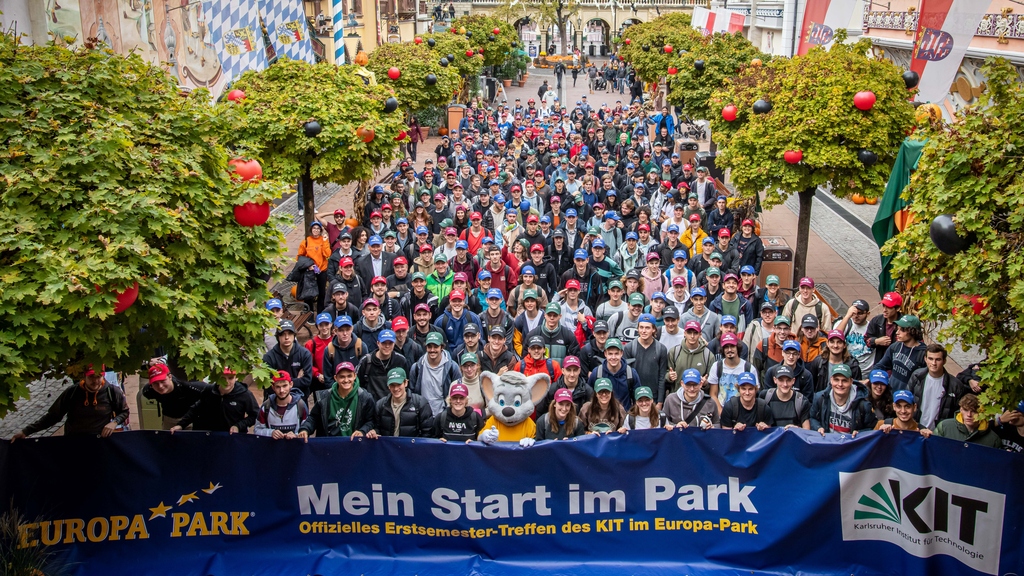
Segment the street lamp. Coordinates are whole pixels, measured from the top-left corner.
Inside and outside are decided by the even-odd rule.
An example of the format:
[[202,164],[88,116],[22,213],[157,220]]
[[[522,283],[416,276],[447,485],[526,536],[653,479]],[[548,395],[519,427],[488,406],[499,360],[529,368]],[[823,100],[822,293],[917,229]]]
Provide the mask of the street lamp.
[[[310,173],[311,163],[316,154],[315,152],[311,152],[309,160],[304,163],[303,168],[303,172],[300,178],[298,199],[300,214],[303,214],[305,230],[308,231],[315,217],[315,197],[313,180]],[[322,127],[318,121],[314,120],[310,120],[304,124],[303,128],[305,137],[314,138],[321,133]]]
[[581,16],[577,14],[576,21],[576,33],[573,37],[578,37],[578,42],[574,42],[574,43],[578,49],[582,50],[583,45],[582,22]]

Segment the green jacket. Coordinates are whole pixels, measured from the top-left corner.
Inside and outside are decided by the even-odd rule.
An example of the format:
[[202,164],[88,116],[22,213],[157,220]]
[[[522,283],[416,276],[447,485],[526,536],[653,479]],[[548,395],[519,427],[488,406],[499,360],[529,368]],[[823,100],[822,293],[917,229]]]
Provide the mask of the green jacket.
[[438,278],[436,271],[426,277],[426,290],[432,293],[440,300],[449,295],[452,289],[454,275],[449,268],[444,278]]
[[988,421],[982,421],[976,430],[972,432],[963,424],[962,415],[958,413],[955,417],[944,420],[938,423],[935,430],[937,435],[945,438],[979,444],[985,446],[998,449],[1001,448],[1001,441],[998,435],[990,429]]

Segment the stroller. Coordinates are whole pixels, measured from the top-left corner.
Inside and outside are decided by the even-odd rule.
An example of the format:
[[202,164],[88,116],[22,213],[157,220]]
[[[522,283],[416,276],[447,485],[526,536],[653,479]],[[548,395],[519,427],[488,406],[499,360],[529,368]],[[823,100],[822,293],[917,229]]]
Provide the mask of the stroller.
[[594,90],[607,90],[607,80],[603,77],[599,75],[593,80],[594,86]]

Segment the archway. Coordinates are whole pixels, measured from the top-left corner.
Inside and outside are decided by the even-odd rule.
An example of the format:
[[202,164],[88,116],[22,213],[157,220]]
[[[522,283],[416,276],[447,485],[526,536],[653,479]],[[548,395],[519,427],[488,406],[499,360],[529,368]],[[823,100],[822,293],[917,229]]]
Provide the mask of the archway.
[[[546,31],[547,41],[546,51],[550,54],[563,54],[558,25],[551,24]],[[565,37],[566,41],[564,54],[571,54],[573,49],[576,38],[577,27],[575,23],[572,19],[567,19],[565,23]]]
[[607,56],[609,52],[611,37],[611,25],[606,21],[600,18],[593,18],[587,22],[583,30],[584,44],[583,51],[590,57],[600,57]]

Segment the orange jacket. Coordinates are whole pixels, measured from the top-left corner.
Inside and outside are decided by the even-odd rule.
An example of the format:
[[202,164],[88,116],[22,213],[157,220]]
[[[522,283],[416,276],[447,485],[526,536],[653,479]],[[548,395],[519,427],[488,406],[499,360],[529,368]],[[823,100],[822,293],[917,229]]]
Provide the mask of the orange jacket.
[[[527,377],[540,373],[549,374],[553,383],[561,377],[561,369],[558,361],[544,358],[535,361],[528,353],[515,367]],[[548,371],[548,362],[551,362],[551,372]]]
[[324,234],[318,237],[308,236],[300,243],[298,251],[298,256],[306,256],[312,259],[321,271],[325,271],[331,254],[331,250],[329,240]]

